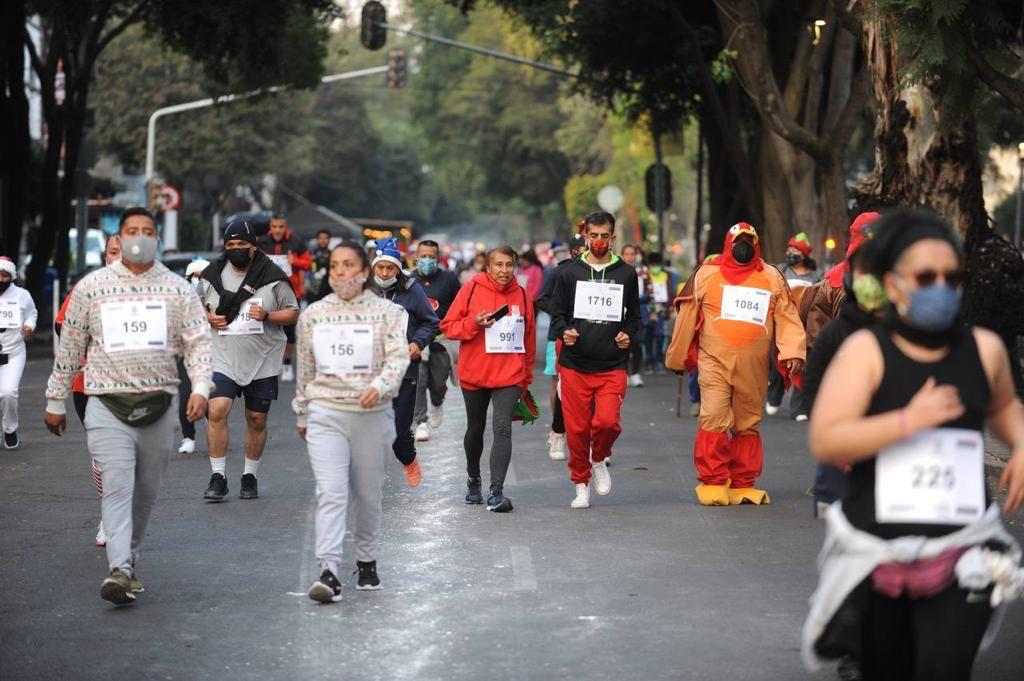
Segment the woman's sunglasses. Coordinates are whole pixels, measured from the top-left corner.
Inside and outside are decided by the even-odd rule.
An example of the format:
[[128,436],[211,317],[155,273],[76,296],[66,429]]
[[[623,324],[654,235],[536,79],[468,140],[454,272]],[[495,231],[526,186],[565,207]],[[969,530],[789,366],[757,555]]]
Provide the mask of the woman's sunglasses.
[[952,270],[943,272],[939,272],[935,270],[921,270],[911,275],[918,287],[929,287],[935,284],[940,277],[947,286],[955,288],[959,287],[963,283],[964,275],[963,270]]

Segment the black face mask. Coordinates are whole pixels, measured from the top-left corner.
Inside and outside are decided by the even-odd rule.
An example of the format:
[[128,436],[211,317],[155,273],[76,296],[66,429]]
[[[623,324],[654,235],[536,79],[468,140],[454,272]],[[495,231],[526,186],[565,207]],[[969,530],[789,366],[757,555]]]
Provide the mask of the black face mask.
[[803,260],[803,256],[798,254],[785,254],[785,260],[786,264],[792,266],[800,264]]
[[6,292],[12,283],[12,281],[2,281],[4,282],[0,282],[0,294],[2,294]]
[[746,241],[741,241],[734,244],[732,248],[732,255],[734,260],[740,264],[748,264],[753,258],[755,253],[753,245]]
[[250,251],[248,247],[244,248],[232,248],[225,251],[228,261],[237,268],[245,268],[251,261]]

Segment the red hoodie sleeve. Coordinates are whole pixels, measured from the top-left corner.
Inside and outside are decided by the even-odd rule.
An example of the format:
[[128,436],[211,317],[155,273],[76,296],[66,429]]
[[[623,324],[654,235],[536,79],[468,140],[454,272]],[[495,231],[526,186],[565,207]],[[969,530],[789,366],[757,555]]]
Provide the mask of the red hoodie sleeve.
[[293,270],[299,270],[306,271],[312,269],[312,260],[311,255],[308,250],[301,253],[293,251],[294,260],[291,263]]
[[469,309],[467,301],[472,292],[476,288],[476,284],[472,282],[466,286],[462,287],[449,309],[447,314],[440,324],[441,332],[450,340],[467,341],[472,340],[480,333],[480,329]]

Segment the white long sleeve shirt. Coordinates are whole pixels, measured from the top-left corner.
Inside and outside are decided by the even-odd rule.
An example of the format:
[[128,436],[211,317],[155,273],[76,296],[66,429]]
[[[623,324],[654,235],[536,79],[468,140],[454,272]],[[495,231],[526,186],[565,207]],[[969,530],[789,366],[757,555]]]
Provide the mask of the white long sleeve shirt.
[[24,337],[22,333],[22,327],[27,326],[34,331],[38,315],[36,307],[32,298],[28,291],[12,283],[4,293],[0,295],[0,310],[4,309],[11,304],[7,301],[16,301],[20,317],[19,324],[13,328],[0,328],[0,353],[7,354],[16,354],[24,351],[25,345]]

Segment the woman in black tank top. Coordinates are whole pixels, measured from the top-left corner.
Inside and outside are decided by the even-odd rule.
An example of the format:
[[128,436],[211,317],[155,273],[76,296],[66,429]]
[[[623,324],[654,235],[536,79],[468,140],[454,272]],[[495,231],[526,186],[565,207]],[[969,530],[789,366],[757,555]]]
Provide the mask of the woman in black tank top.
[[[1000,484],[1010,487],[1005,511],[1017,511],[1024,497],[1024,407],[1015,395],[1005,348],[993,332],[965,327],[959,320],[962,253],[958,239],[944,222],[929,213],[896,210],[874,223],[877,236],[864,247],[864,269],[876,278],[860,284],[882,286],[892,306],[880,324],[847,338],[827,371],[815,403],[809,435],[811,450],[820,461],[849,467],[848,486],[840,510],[854,528],[887,540],[906,536],[941,537],[980,520],[992,497],[984,485],[983,432],[986,424],[1015,450]],[[970,600],[954,579],[928,597],[888,596],[876,591],[870,576],[845,601],[843,615],[854,619],[856,635],[845,650],[858,656],[865,679],[967,679],[992,611],[985,598]],[[888,564],[912,578],[920,567],[915,563]]]

